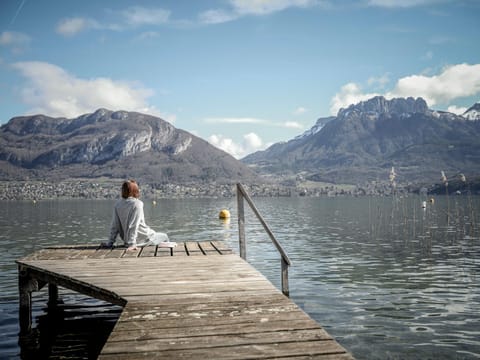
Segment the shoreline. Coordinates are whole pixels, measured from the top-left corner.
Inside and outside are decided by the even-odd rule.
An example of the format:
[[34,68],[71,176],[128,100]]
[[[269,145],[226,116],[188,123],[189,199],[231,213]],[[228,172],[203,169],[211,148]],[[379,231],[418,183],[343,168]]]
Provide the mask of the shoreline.
[[[71,179],[56,182],[31,180],[0,181],[0,200],[27,200],[31,201],[61,199],[118,199],[122,179]],[[385,196],[415,194],[428,195],[446,195],[445,185],[432,185],[428,188],[410,184],[393,188],[390,183],[374,181],[360,185],[343,185],[307,182],[300,182],[291,185],[271,184],[243,184],[252,197],[309,197],[332,196]],[[214,183],[192,184],[153,184],[140,182],[141,194],[142,198],[149,200],[161,199],[190,198],[231,198],[236,197],[236,184],[218,184]],[[449,194],[464,195],[480,194],[478,187],[474,185],[460,188],[453,186],[449,186]]]

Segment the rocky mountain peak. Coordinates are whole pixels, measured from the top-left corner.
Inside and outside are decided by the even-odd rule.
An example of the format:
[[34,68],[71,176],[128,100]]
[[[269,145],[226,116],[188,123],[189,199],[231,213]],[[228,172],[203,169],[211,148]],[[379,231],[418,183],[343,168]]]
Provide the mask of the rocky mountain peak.
[[480,103],[475,103],[475,104],[462,114],[462,116],[470,120],[480,120]]
[[82,115],[72,119],[56,118],[40,115],[16,117],[0,127],[0,179],[90,177],[124,178],[133,177],[158,183],[167,182],[203,182],[214,181],[221,182],[252,181],[257,178],[253,171],[229,155],[190,133],[176,128],[166,121],[151,115],[134,112],[99,109],[92,113]]
[[[428,109],[427,104],[422,98],[400,98],[388,100],[379,96],[342,109],[337,116],[321,127],[316,124],[301,136],[282,144],[274,144],[266,150],[257,152],[246,157],[242,161],[271,176],[273,174],[292,179],[298,174],[308,180],[351,184],[378,179],[388,179],[388,173],[393,165],[403,179],[414,182],[437,181],[439,168],[449,173],[465,173],[474,174],[480,172],[480,121],[465,121],[465,117],[458,116],[452,113]],[[480,106],[477,104],[467,112],[472,116],[479,113]]]
[[345,109],[341,109],[338,114],[338,117],[342,117],[347,115],[352,112],[382,114],[394,114],[401,115],[405,114],[426,113],[428,110],[428,106],[425,100],[421,98],[414,99],[413,97],[403,98],[395,98],[388,100],[382,96],[377,96],[368,100],[352,105]]

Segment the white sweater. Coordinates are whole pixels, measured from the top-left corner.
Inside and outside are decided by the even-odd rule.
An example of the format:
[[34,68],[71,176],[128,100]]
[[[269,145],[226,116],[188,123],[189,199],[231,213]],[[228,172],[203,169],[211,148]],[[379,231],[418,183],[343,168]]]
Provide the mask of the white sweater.
[[114,244],[118,234],[127,246],[134,246],[138,243],[143,243],[155,235],[155,231],[148,226],[145,221],[142,201],[134,197],[130,197],[126,199],[122,198],[116,202],[114,208],[109,243],[110,246]]

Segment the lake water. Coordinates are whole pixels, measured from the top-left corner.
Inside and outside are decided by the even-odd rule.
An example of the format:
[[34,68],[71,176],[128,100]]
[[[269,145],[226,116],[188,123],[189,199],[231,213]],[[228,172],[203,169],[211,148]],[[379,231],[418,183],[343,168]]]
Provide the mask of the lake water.
[[[358,359],[480,359],[480,198],[465,196],[437,197],[422,210],[422,197],[411,196],[404,198],[386,197],[254,198],[255,203],[278,239],[282,243],[293,262],[290,272],[290,297]],[[0,358],[35,358],[35,354],[19,347],[17,276],[16,259],[49,245],[66,244],[95,244],[107,239],[113,201],[101,200],[59,200],[32,202],[2,202],[0,209],[0,321]],[[235,199],[158,199],[156,206],[145,200],[145,212],[147,223],[157,230],[167,232],[173,241],[223,240],[238,253],[238,237]],[[35,295],[33,313],[37,335],[27,341],[45,353],[65,355],[67,351],[54,349],[52,338],[81,327],[85,337],[95,337],[94,329],[107,335],[122,309],[68,291],[62,292],[65,305],[61,318],[51,316],[45,308],[47,294],[43,291]],[[280,289],[280,262],[277,252],[246,204],[247,259]],[[219,220],[218,213],[224,208],[229,209],[232,215],[230,224]],[[48,337],[50,346],[40,345]],[[70,358],[81,357],[73,353]]]

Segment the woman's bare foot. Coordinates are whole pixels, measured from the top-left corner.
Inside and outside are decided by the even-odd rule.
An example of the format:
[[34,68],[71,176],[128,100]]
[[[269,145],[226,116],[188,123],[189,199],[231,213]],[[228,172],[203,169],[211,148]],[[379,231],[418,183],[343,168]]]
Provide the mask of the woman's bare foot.
[[131,246],[127,248],[127,251],[134,251],[138,250],[138,247],[136,246]]

